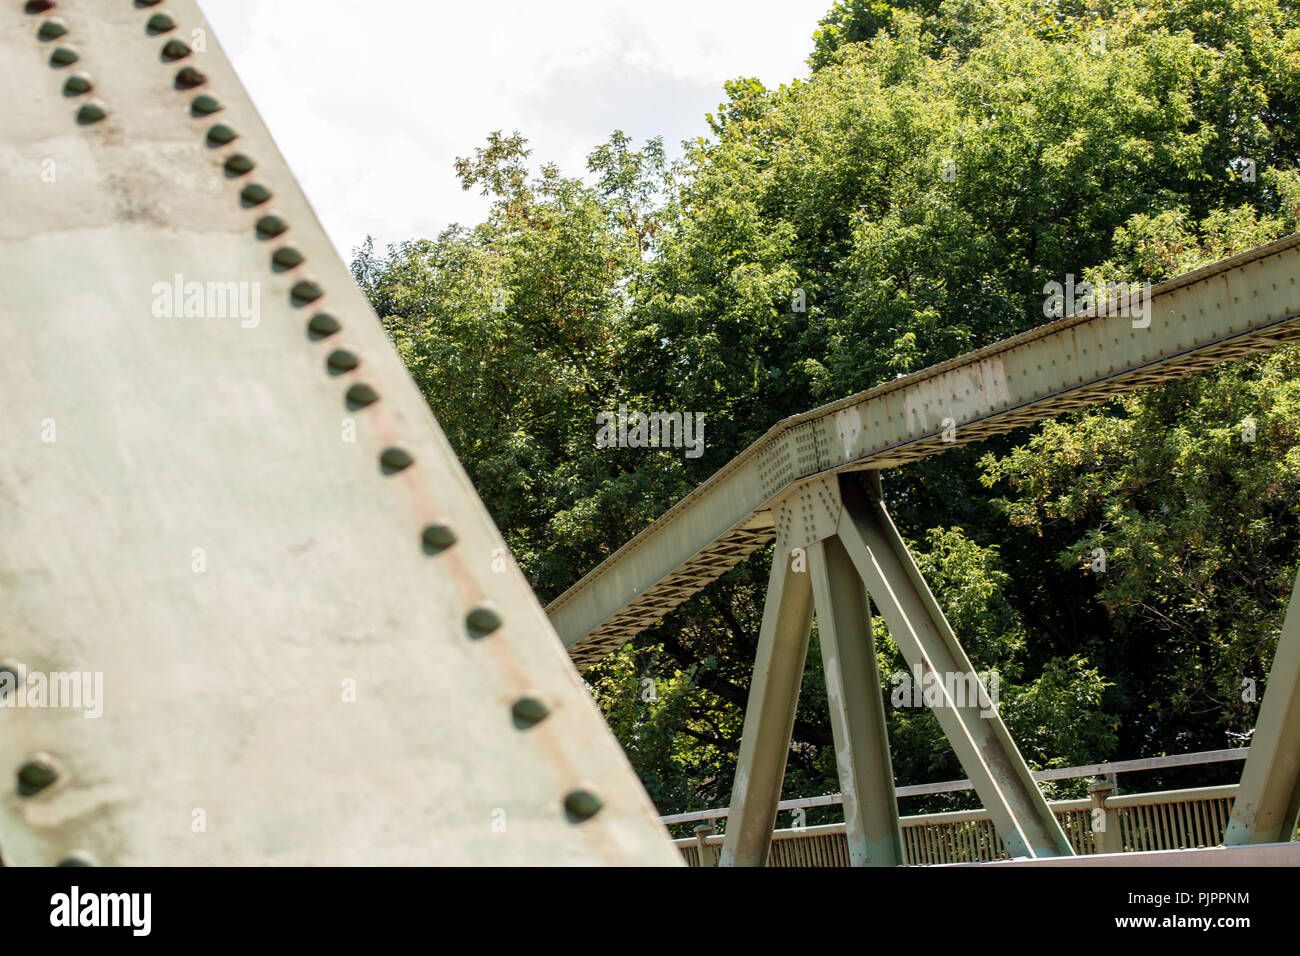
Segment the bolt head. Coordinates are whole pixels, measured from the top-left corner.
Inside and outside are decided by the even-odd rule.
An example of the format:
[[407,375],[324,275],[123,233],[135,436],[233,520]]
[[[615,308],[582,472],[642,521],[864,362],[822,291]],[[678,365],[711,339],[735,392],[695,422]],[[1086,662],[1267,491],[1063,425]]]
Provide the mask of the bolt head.
[[237,135],[230,127],[224,124],[216,124],[208,131],[207,140],[209,146],[214,147],[226,145],[235,139]]
[[445,522],[433,522],[424,529],[422,536],[422,540],[425,552],[431,554],[436,554],[455,544],[457,537],[455,532],[451,525]]
[[566,815],[572,823],[582,822],[591,818],[602,808],[603,802],[600,797],[591,790],[584,787],[572,791],[565,797],[564,806]]
[[69,47],[59,46],[52,52],[50,60],[50,65],[54,67],[63,67],[75,62],[79,59],[79,54],[73,49]]
[[19,769],[17,775],[17,788],[20,796],[32,796],[44,790],[55,782],[59,776],[57,766],[48,754],[36,754],[26,760]]
[[44,41],[52,40],[64,35],[68,32],[66,24],[60,18],[52,18],[43,22],[38,29],[38,37]]
[[550,709],[546,702],[537,696],[529,695],[517,699],[512,708],[512,715],[516,726],[522,729],[536,725],[549,715]]
[[89,75],[85,73],[77,73],[68,77],[64,87],[64,93],[68,96],[74,96],[86,93],[93,89],[93,82]]
[[345,397],[346,404],[350,410],[358,410],[379,401],[379,394],[370,386],[363,383],[357,383],[349,388]]
[[498,629],[503,623],[502,617],[496,606],[489,602],[484,602],[476,607],[467,615],[466,620],[470,634],[476,638],[484,637]]
[[159,12],[151,16],[147,22],[146,29],[150,34],[155,35],[168,32],[176,28],[176,24],[173,18],[166,13]]
[[80,124],[85,125],[93,124],[102,120],[106,117],[107,112],[103,105],[96,101],[91,101],[82,105],[78,111],[77,116],[77,120]]
[[280,235],[288,229],[287,223],[281,217],[271,214],[267,214],[258,219],[255,227],[258,238],[263,239],[269,239]]
[[380,457],[381,470],[387,475],[395,474],[404,470],[414,464],[414,457],[404,449],[393,447],[384,451]]
[[164,45],[161,51],[161,56],[164,61],[175,61],[183,58],[191,53],[190,47],[183,42],[175,38],[171,38]]

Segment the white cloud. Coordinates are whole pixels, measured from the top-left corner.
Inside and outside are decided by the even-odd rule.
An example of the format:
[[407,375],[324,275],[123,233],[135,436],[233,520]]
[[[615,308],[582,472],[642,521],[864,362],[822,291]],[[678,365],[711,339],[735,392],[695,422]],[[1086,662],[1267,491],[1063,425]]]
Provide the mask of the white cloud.
[[361,4],[351,0],[199,0],[200,5],[334,242],[345,256],[369,233],[381,244],[435,234],[452,222],[476,223],[486,211],[486,199],[462,192],[453,172],[454,158],[471,154],[491,130],[519,130],[530,139],[534,160],[556,162],[567,175],[583,174],[586,154],[619,127],[638,141],[660,134],[673,152],[679,141],[707,133],[704,117],[724,99],[723,82],[740,75],[756,76],[771,87],[805,74],[812,33],[832,0],[786,0],[759,5],[750,0],[569,0],[565,2],[447,3],[440,0]]

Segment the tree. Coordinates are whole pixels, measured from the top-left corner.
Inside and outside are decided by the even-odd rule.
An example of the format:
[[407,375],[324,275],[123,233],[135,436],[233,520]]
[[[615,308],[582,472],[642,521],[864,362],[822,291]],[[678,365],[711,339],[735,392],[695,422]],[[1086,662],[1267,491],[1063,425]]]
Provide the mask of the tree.
[[[1275,0],[1123,2],[838,2],[818,30],[810,76],[775,89],[739,78],[681,162],[670,167],[657,141],[636,151],[620,133],[590,155],[590,186],[547,165],[533,173],[523,137],[497,135],[458,167],[463,183],[495,197],[487,222],[377,254],[363,248],[354,268],[543,601],[552,598],[783,417],[953,357],[1044,322],[1044,284],[1070,275],[1158,279],[1295,227],[1300,34],[1293,5]],[[1040,767],[1223,744],[1254,720],[1234,681],[1264,676],[1285,586],[1296,565],[1291,450],[1293,358],[1283,352],[910,466],[885,476],[886,501],[978,667],[1000,669],[1005,718],[1028,760]],[[770,557],[758,554],[585,676],[662,812],[721,805],[730,793]],[[667,449],[596,449],[594,415],[619,406],[706,414],[705,455],[696,461]],[[798,708],[785,795],[806,796],[838,788],[815,644]],[[889,723],[900,784],[960,775],[931,714],[889,707]],[[883,675],[900,665],[882,622],[876,622]],[[1255,443],[1234,439],[1245,414],[1256,421]],[[1093,572],[1093,550],[1106,551],[1106,573]]]

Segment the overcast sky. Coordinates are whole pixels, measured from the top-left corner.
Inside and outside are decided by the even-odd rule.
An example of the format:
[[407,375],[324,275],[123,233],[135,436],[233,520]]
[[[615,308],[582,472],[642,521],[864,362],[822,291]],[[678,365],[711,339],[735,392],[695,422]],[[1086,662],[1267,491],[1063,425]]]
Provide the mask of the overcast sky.
[[567,175],[585,174],[585,155],[619,128],[637,143],[660,134],[674,156],[680,141],[708,133],[704,117],[721,103],[726,79],[754,75],[771,87],[805,74],[812,34],[833,0],[550,0],[452,3],[441,0],[390,0],[379,4],[344,0],[199,0],[200,5],[339,252],[345,256],[369,234],[382,244],[433,235],[452,222],[473,223],[483,219],[487,200],[461,190],[452,170],[455,157],[470,155],[491,130],[523,132],[534,148],[533,161],[555,161]]

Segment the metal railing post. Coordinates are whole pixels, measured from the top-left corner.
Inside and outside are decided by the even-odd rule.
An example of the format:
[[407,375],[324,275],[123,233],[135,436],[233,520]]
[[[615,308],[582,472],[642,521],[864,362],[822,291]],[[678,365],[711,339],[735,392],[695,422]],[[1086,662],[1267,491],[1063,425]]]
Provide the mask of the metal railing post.
[[707,843],[707,838],[716,832],[716,828],[710,824],[699,824],[693,830],[697,845],[700,867],[715,867],[719,864],[716,849]]
[[1095,853],[1119,853],[1123,850],[1119,827],[1119,815],[1117,810],[1109,807],[1106,800],[1114,794],[1114,786],[1110,779],[1101,779],[1091,784],[1087,789],[1092,803],[1091,824]]

